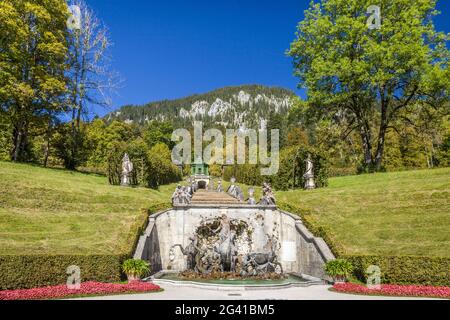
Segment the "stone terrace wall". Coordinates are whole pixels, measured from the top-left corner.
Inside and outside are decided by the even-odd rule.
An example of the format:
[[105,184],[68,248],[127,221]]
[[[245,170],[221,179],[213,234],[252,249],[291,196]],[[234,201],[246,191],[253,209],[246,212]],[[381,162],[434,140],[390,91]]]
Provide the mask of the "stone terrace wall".
[[[324,263],[335,258],[328,247],[322,239],[314,237],[306,228],[299,217],[271,206],[254,206],[244,205],[210,206],[193,205],[186,207],[179,207],[154,214],[150,217],[148,226],[139,241],[135,254],[135,258],[140,258],[149,261],[152,266],[152,272],[167,270],[170,264],[169,251],[174,244],[179,244],[185,247],[189,244],[189,239],[194,233],[201,220],[201,217],[213,218],[218,217],[225,213],[232,219],[239,219],[246,220],[253,215],[262,214],[265,219],[265,232],[271,234],[274,228],[278,234],[281,246],[278,256],[285,272],[300,273],[323,279],[327,279],[323,270]],[[180,250],[177,247],[174,251],[175,257],[171,266],[172,270],[182,271],[186,269],[186,262]]]

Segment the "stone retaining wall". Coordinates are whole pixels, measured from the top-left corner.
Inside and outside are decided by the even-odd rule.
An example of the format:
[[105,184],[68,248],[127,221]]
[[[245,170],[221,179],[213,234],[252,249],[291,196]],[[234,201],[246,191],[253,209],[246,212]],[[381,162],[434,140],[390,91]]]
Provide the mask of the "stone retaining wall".
[[323,279],[329,280],[323,270],[323,264],[335,258],[322,238],[315,238],[303,224],[298,216],[279,210],[274,206],[253,206],[239,204],[225,206],[221,205],[209,206],[194,205],[183,207],[178,207],[151,215],[146,229],[139,241],[134,257],[149,261],[152,266],[152,272],[156,272],[169,269],[177,271],[182,271],[186,269],[186,263],[179,247],[174,250],[174,259],[171,264],[169,254],[171,246],[179,244],[185,247],[189,244],[189,239],[194,233],[202,218],[202,217],[213,218],[226,214],[232,219],[239,219],[246,220],[253,215],[260,214],[264,216],[265,233],[271,234],[273,230],[277,232],[281,247],[278,256],[285,272],[300,273]]

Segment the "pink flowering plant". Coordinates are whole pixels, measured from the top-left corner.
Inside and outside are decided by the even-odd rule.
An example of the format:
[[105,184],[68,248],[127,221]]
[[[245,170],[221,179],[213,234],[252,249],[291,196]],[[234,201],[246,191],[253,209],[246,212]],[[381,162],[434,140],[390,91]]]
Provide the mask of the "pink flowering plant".
[[160,287],[152,283],[147,282],[133,281],[126,284],[114,283],[102,283],[90,281],[81,283],[80,289],[70,289],[65,285],[60,285],[29,289],[8,290],[0,291],[0,300],[35,300],[54,299],[78,296],[108,295],[115,294],[138,293],[160,291]]
[[337,283],[333,285],[333,290],[338,292],[368,295],[402,296],[421,297],[430,297],[443,298],[450,299],[450,287],[444,287],[417,285],[401,285],[383,284],[377,289],[371,289],[364,285],[352,283]]

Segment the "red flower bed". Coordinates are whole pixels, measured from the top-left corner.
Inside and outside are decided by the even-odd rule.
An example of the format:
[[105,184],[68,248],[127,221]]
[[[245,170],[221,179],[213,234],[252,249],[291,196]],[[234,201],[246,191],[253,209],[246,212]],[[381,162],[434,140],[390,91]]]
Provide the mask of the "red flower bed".
[[390,284],[381,285],[380,289],[370,289],[365,286],[360,284],[348,283],[338,283],[333,286],[334,290],[339,292],[372,295],[402,296],[429,297],[450,298],[450,287],[436,287],[432,286],[410,285],[388,285]]
[[26,289],[10,290],[0,291],[0,300],[21,300],[44,299],[51,299],[82,295],[103,295],[119,293],[136,293],[156,291],[160,290],[160,287],[152,283],[146,282],[135,281],[125,284],[110,283],[88,282],[81,283],[80,289],[68,289],[66,285],[49,286],[40,288]]

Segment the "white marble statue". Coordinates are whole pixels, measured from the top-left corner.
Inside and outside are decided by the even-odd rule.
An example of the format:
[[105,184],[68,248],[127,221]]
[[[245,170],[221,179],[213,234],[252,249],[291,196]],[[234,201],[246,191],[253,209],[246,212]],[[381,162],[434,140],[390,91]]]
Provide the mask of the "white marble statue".
[[305,181],[305,189],[309,190],[311,189],[315,189],[316,186],[314,180],[313,162],[309,153],[308,156],[306,160],[305,159],[306,165],[306,171],[304,175]]
[[249,188],[248,190],[249,198],[247,200],[247,204],[252,205],[256,205],[257,202],[256,201],[254,198],[254,190],[253,188]]
[[223,192],[222,181],[219,179],[218,181],[217,192]]
[[271,187],[269,183],[264,182],[263,185],[262,189],[263,195],[259,203],[261,205],[274,205],[276,204],[275,199],[275,197]]
[[126,152],[122,160],[122,165],[121,184],[123,186],[128,186],[131,184],[130,179],[130,175],[133,169],[133,163],[131,162],[127,153]]
[[187,205],[190,204],[192,196],[190,195],[187,187],[185,186],[178,185],[175,190],[172,196],[172,205],[177,206]]

